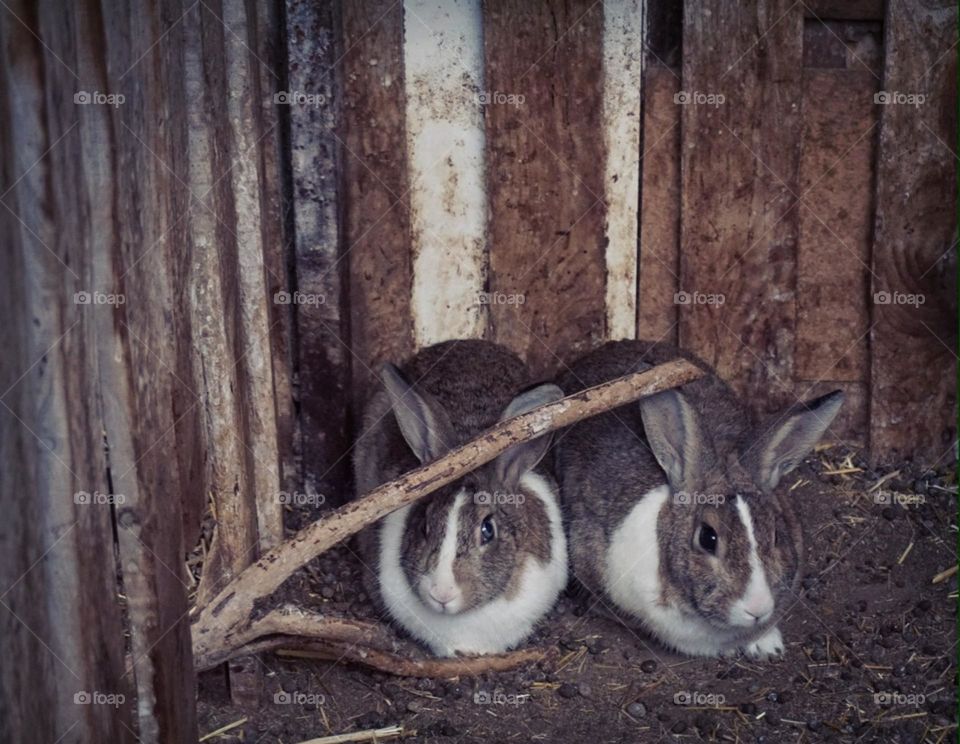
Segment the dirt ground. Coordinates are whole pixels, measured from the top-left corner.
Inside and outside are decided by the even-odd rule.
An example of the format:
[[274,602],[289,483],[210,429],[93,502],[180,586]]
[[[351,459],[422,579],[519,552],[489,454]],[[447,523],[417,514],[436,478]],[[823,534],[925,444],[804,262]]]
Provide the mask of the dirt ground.
[[[638,630],[613,618],[592,599],[574,591],[563,597],[529,643],[557,649],[552,663],[484,677],[437,680],[393,677],[354,666],[262,656],[267,675],[260,707],[249,711],[231,705],[222,672],[205,673],[200,680],[201,735],[246,718],[246,722],[207,741],[293,743],[328,735],[401,725],[411,742],[589,742],[593,744],[657,741],[794,742],[945,742],[957,739],[957,574],[933,584],[934,577],[957,563],[956,469],[925,471],[908,466],[870,471],[855,454],[836,447],[820,451],[796,471],[794,492],[803,509],[809,543],[805,579],[781,627],[786,643],[785,660],[777,663],[692,659],[669,654]],[[359,592],[359,565],[349,548],[341,548],[315,561],[304,606],[365,617],[372,614],[365,597]]]

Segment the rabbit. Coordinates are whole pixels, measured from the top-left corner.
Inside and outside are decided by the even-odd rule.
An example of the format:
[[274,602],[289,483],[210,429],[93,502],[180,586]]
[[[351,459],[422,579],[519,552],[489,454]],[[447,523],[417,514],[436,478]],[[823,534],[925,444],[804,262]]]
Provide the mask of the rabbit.
[[573,425],[559,433],[552,449],[568,531],[572,573],[583,586],[614,606],[615,613],[633,617],[665,646],[692,656],[723,657],[742,654],[764,661],[782,656],[785,645],[776,623],[799,584],[803,547],[802,529],[782,478],[801,462],[821,438],[843,404],[843,393],[839,390],[785,410],[760,427],[754,425],[745,405],[704,361],[667,344],[638,341],[609,342],[574,363],[557,382],[566,394],[682,356],[705,371],[705,376],[680,388],[661,392]]
[[[393,512],[362,532],[358,545],[370,570],[365,573],[368,592],[396,623],[438,656],[499,654],[523,642],[554,603],[567,581],[567,549],[556,485],[550,474],[534,471],[550,445],[550,434],[510,448],[492,461],[417,502]],[[542,384],[521,392],[529,382],[529,371],[516,355],[495,343],[478,340],[457,340],[430,346],[417,353],[401,370],[390,364],[383,365],[382,387],[368,402],[354,459],[356,488],[358,496],[448,452],[498,422],[563,397],[557,385]]]

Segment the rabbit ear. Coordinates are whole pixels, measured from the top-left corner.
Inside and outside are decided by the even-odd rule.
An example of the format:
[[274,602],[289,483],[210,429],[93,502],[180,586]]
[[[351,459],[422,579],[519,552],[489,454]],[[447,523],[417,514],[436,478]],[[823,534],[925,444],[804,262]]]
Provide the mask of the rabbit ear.
[[691,487],[699,481],[706,470],[712,453],[703,432],[697,412],[684,396],[676,390],[667,390],[642,399],[639,403],[645,435],[655,458],[666,473],[671,486],[675,491]]
[[819,441],[841,408],[844,398],[842,391],[837,390],[818,398],[797,405],[776,417],[777,423],[765,431],[749,452],[747,464],[757,484],[766,492],[773,491],[782,477],[796,467]]
[[[509,488],[515,488],[522,477],[539,463],[548,449],[551,439],[551,435],[546,435],[513,446],[497,457],[494,462],[495,472],[499,481]],[[501,421],[514,417],[540,406],[563,398],[564,394],[558,386],[551,384],[543,384],[526,391],[515,397],[506,408],[500,418]]]
[[381,377],[390,399],[391,405],[405,441],[422,464],[436,459],[451,449],[456,443],[455,433],[445,410],[428,396],[415,390],[396,366],[388,363],[382,367]]

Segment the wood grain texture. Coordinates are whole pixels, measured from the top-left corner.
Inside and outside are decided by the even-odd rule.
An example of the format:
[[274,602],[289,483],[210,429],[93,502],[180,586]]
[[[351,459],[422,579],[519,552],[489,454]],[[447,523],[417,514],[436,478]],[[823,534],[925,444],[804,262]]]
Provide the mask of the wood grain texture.
[[289,145],[295,290],[323,301],[292,304],[297,324],[297,363],[300,438],[299,448],[303,486],[307,493],[319,493],[336,505],[350,477],[349,458],[342,457],[349,447],[348,431],[351,366],[353,362],[348,348],[349,312],[346,302],[349,260],[343,254],[340,218],[344,205],[339,193],[338,175],[342,154],[336,135],[340,104],[342,67],[339,63],[341,23],[338,3],[318,3],[306,0],[293,0],[286,5],[288,89],[324,97],[322,105],[289,107]]
[[218,520],[212,544],[204,564],[197,601],[217,591],[221,581],[241,570],[255,557],[258,542],[255,504],[247,496],[254,493],[242,438],[241,397],[235,341],[240,332],[234,310],[238,299],[235,279],[229,270],[230,262],[223,255],[232,240],[230,222],[221,226],[219,216],[224,209],[232,209],[231,194],[222,177],[232,164],[220,143],[230,143],[222,119],[217,113],[223,106],[215,92],[226,86],[222,64],[223,27],[211,14],[199,6],[190,9],[184,21],[184,77],[187,98],[196,104],[187,109],[190,159],[189,187],[193,202],[188,216],[192,267],[190,278],[190,323],[192,338],[192,385],[203,416],[203,449],[216,455],[207,458],[202,488],[217,514],[225,517]]
[[637,338],[676,343],[678,328],[678,306],[675,302],[675,294],[679,291],[680,205],[680,117],[682,108],[673,98],[680,90],[679,72],[660,66],[650,66],[645,70],[644,91],[642,155],[642,182],[640,196],[640,239]]
[[290,267],[292,257],[289,237],[284,220],[286,203],[284,174],[289,160],[289,152],[283,145],[283,113],[274,96],[281,90],[283,64],[287,51],[287,30],[282,22],[280,5],[275,3],[257,3],[249,21],[256,26],[256,55],[260,62],[255,67],[260,99],[255,111],[258,163],[259,193],[261,205],[261,224],[265,287],[268,304],[268,340],[270,346],[276,428],[277,454],[279,465],[279,486],[286,492],[296,491],[303,479],[297,464],[296,429],[297,414],[293,391],[294,369],[295,321],[290,307],[274,301],[278,292],[290,289],[293,282]]
[[805,15],[810,18],[821,19],[852,20],[883,20],[885,0],[806,0],[803,4]]
[[[183,566],[184,544],[175,508],[180,481],[172,404],[174,388],[186,383],[174,377],[182,335],[172,313],[163,312],[173,298],[174,257],[179,247],[165,237],[181,215],[173,195],[181,190],[183,160],[172,161],[180,143],[177,125],[168,126],[154,113],[181,78],[178,66],[182,44],[179,26],[167,32],[164,43],[145,56],[136,40],[159,37],[179,15],[176,8],[162,9],[151,3],[103,2],[102,12],[106,57],[106,90],[123,91],[124,105],[111,110],[110,130],[114,137],[110,179],[114,193],[112,221],[115,234],[97,246],[107,254],[96,264],[104,269],[96,278],[105,290],[122,292],[127,301],[116,309],[92,307],[99,322],[97,349],[102,401],[102,425],[109,451],[113,489],[126,498],[116,511],[119,557],[128,604],[130,645],[137,696],[138,736],[143,741],[183,741],[196,735],[195,680],[188,651],[190,637]],[[90,152],[90,159],[106,156],[101,152]],[[164,10],[177,14],[171,20]]]
[[[223,117],[229,144],[229,160],[219,185],[231,190],[219,207],[219,226],[226,229],[224,258],[237,288],[236,303],[232,310],[239,322],[233,355],[240,385],[242,434],[252,491],[239,497],[255,503],[259,549],[265,551],[283,539],[282,506],[278,493],[281,488],[272,359],[270,309],[275,297],[269,294],[269,284],[285,285],[284,276],[267,277],[265,257],[267,251],[265,223],[274,225],[278,215],[264,213],[264,165],[259,156],[260,148],[275,147],[280,135],[274,123],[268,125],[261,117],[262,100],[273,92],[261,90],[259,69],[269,69],[275,82],[279,84],[278,62],[251,55],[250,45],[257,47],[258,34],[270,34],[270,28],[258,29],[252,6],[242,0],[221,0],[219,10],[224,29],[221,54],[226,86],[219,94],[224,100]],[[217,5],[208,2],[208,9]]]
[[483,85],[483,36],[481,0],[404,0],[404,74],[406,113],[406,147],[409,175],[413,276],[411,299],[415,345],[420,348],[451,339],[483,337],[487,324],[487,305],[480,301],[486,282],[488,248],[487,233],[488,210],[484,163],[483,99],[477,95]]
[[870,71],[851,69],[806,69],[803,85],[803,135],[799,185],[806,205],[799,208],[799,237],[797,263],[796,373],[798,398],[806,398],[838,388],[846,391],[844,406],[831,428],[834,434],[853,444],[866,445],[869,367],[869,293],[873,210],[873,178],[879,115],[872,98],[880,83]]
[[639,202],[641,167],[643,67],[645,55],[643,41],[646,37],[647,0],[608,0],[603,7],[603,139],[605,154],[604,190],[606,209],[605,237],[606,241],[606,338],[617,340],[637,337],[637,301],[639,262]]
[[342,118],[337,136],[343,145],[344,249],[349,264],[350,340],[339,339],[352,349],[353,408],[358,413],[365,389],[375,382],[377,367],[385,361],[399,361],[413,353],[412,315],[410,305],[412,277],[405,120],[405,100],[403,70],[403,4],[392,0],[372,0],[343,5]]
[[892,460],[912,456],[929,465],[953,461],[956,430],[956,393],[957,311],[956,256],[957,142],[956,54],[951,50],[956,40],[957,5],[927,1],[911,3],[888,2],[885,29],[886,53],[883,88],[896,101],[895,95],[925,95],[922,105],[893,102],[882,106],[877,180],[875,242],[873,255],[872,378],[870,432],[871,456],[876,460]]
[[[759,413],[771,412],[793,402],[796,258],[798,171],[800,131],[800,85],[802,66],[802,7],[782,0],[757,0],[745,3],[711,2],[687,2],[684,27],[683,86],[692,102],[683,106],[681,265],[681,289],[693,299],[680,309],[680,344],[712,364]],[[725,96],[722,105],[712,105],[704,96]],[[723,300],[711,304],[709,295]]]
[[[523,104],[486,106],[487,174],[491,219],[489,292],[502,294],[507,301],[491,304],[489,337],[522,355],[536,375],[546,375],[602,340],[605,334],[605,270],[602,119],[602,5],[591,0],[533,3],[510,0],[496,0],[484,4],[486,87],[491,91],[523,96]],[[522,294],[523,304],[508,302]]]
[[880,83],[869,71],[806,69],[803,85],[803,136],[799,183],[805,205],[800,207],[797,282],[796,375],[798,380],[868,381],[869,377],[868,344],[869,317],[868,302],[873,205],[872,178],[879,112],[872,98]]
[[[134,741],[133,687],[124,672],[121,608],[118,602],[110,505],[87,503],[78,494],[110,493],[101,429],[89,425],[97,410],[96,333],[92,308],[75,304],[73,294],[91,281],[89,258],[102,208],[83,213],[75,205],[88,198],[87,187],[98,180],[83,168],[82,153],[102,112],[79,112],[71,102],[89,49],[78,51],[74,41],[85,25],[74,11],[39,12],[28,2],[11,2],[0,15],[0,108],[5,124],[0,135],[0,255],[5,269],[0,284],[9,305],[0,334],[5,354],[0,369],[0,535],[0,633],[5,660],[0,671],[0,741]],[[74,695],[96,690],[125,696],[121,707],[75,704]],[[54,88],[66,103],[52,108],[45,96]],[[55,60],[38,38],[58,50],[62,63]]]

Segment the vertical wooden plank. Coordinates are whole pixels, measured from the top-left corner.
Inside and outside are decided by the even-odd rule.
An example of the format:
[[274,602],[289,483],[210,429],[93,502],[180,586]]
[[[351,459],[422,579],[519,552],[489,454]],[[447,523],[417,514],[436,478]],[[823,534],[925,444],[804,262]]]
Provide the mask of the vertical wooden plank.
[[839,419],[832,425],[835,434],[865,445],[867,414],[864,392],[869,382],[869,325],[868,298],[873,208],[873,170],[878,114],[872,98],[880,83],[871,70],[805,68],[803,87],[803,134],[800,173],[801,194],[810,207],[800,207],[797,267],[797,290],[796,361],[797,396],[806,397],[823,388],[842,389],[848,394]]
[[590,0],[532,3],[515,0],[492,0],[483,5],[487,88],[506,97],[503,104],[486,107],[487,143],[487,177],[491,215],[489,291],[505,300],[490,305],[490,337],[520,353],[538,376],[554,371],[562,359],[573,358],[605,338],[605,226],[603,150],[602,75],[603,5]]
[[299,447],[304,487],[308,494],[322,494],[333,506],[348,490],[350,458],[342,456],[349,448],[348,432],[351,360],[349,349],[349,323],[346,294],[348,260],[342,251],[340,217],[343,209],[338,180],[342,149],[336,134],[340,103],[341,18],[339,2],[318,3],[311,0],[290,0],[286,7],[287,92],[303,95],[304,105],[290,104],[288,136],[295,288],[308,301],[293,303],[297,326],[296,362],[297,367],[300,439]]
[[[203,414],[203,448],[214,455],[207,458],[203,482],[205,495],[216,504],[225,504],[233,493],[250,494],[251,488],[244,460],[237,373],[231,341],[234,336],[234,313],[224,311],[224,307],[232,308],[236,296],[229,275],[222,276],[217,210],[226,198],[220,189],[221,177],[230,164],[217,158],[215,142],[227,140],[218,136],[220,102],[215,92],[225,86],[219,53],[214,53],[224,29],[213,16],[197,6],[189,8],[183,23],[184,45],[184,85],[187,99],[194,103],[187,108],[188,125],[189,171],[187,182],[192,198],[204,203],[194,204],[188,215],[191,268],[189,288],[190,327],[193,340],[192,384]],[[245,567],[249,549],[257,543],[253,502],[238,498],[226,518],[219,521],[204,567],[196,603],[206,602],[220,589],[224,577]],[[213,35],[215,40],[207,42],[207,35]],[[235,552],[234,546],[245,546]]]
[[374,369],[384,361],[401,359],[413,352],[413,338],[410,302],[412,283],[406,149],[403,50],[403,5],[393,0],[374,0],[343,5],[343,118],[339,136],[344,144],[343,177],[345,205],[344,244],[349,263],[350,324],[355,404],[363,399],[363,388],[374,382]]
[[407,156],[409,172],[413,277],[411,301],[415,345],[422,347],[448,339],[482,337],[486,323],[486,303],[480,301],[486,278],[487,196],[484,186],[484,136],[482,107],[490,96],[483,89],[483,36],[480,0],[404,0],[404,52]]
[[[0,334],[7,362],[0,366],[0,504],[5,517],[0,528],[0,635],[4,640],[4,663],[0,675],[0,741],[133,741],[133,694],[124,672],[121,613],[118,601],[109,498],[101,503],[98,495],[110,493],[100,429],[90,423],[96,416],[95,340],[89,316],[73,301],[80,282],[90,282],[90,227],[84,210],[81,123],[73,100],[84,55],[74,45],[78,22],[76,13],[14,1],[0,10],[0,111],[6,124],[0,137],[0,215],[4,294],[11,306]],[[104,704],[107,694],[120,705]]]
[[605,165],[604,186],[607,207],[606,234],[606,336],[612,339],[635,338],[637,329],[638,251],[641,127],[641,95],[644,52],[646,0],[611,0],[604,3],[603,52],[603,106]]
[[638,303],[638,338],[676,343],[677,338],[678,310],[674,295],[679,291],[680,204],[680,116],[682,107],[676,103],[675,96],[680,90],[679,72],[663,66],[650,66],[645,70],[644,83],[642,174]]
[[793,402],[796,262],[798,171],[800,131],[800,85],[802,65],[802,6],[782,0],[754,0],[742,4],[713,0],[685,3],[683,49],[683,81],[682,144],[681,291],[688,302],[680,307],[680,345],[708,360],[760,412],[772,411]]
[[[226,105],[224,113],[229,135],[229,165],[221,184],[230,189],[229,200],[218,211],[221,227],[228,219],[231,223],[227,270],[231,272],[237,289],[235,310],[239,321],[234,357],[241,389],[240,406],[247,465],[253,491],[240,497],[254,500],[257,517],[257,532],[260,550],[267,551],[281,541],[283,536],[276,412],[270,335],[272,330],[269,307],[274,297],[268,293],[268,284],[285,286],[285,277],[267,278],[265,227],[276,215],[264,214],[262,163],[258,155],[260,148],[275,146],[279,133],[275,127],[265,130],[260,126],[262,99],[271,93],[260,89],[260,69],[277,67],[276,60],[259,59],[251,50],[258,48],[256,17],[245,0],[222,0],[220,20],[225,29],[222,39]],[[250,552],[246,557],[246,565],[257,557]],[[273,79],[279,82],[279,72],[271,70]],[[217,6],[210,2],[207,11]]]
[[[103,422],[114,490],[126,497],[116,510],[118,545],[130,623],[130,651],[137,690],[138,738],[144,742],[185,741],[196,737],[195,680],[192,664],[183,559],[185,553],[177,497],[180,482],[173,410],[174,387],[188,385],[170,374],[178,365],[180,331],[172,313],[163,311],[172,305],[177,250],[168,233],[182,215],[175,195],[182,187],[182,175],[175,172],[174,154],[179,143],[176,120],[170,125],[155,113],[166,105],[171,89],[180,84],[181,8],[159,8],[149,3],[117,3],[107,0],[100,6],[107,50],[107,89],[124,94],[123,105],[113,108],[109,125],[114,139],[110,160],[114,235],[99,246],[94,263],[96,285],[115,288],[126,300],[108,315],[109,307],[96,308],[97,347]],[[144,55],[139,40],[159,38],[164,40]]]
[[877,178],[877,209],[873,257],[870,440],[874,460],[893,460],[911,456],[929,464],[953,460],[956,425],[957,290],[956,285],[957,121],[956,4],[888,2],[885,29],[885,61],[881,129]]
[[291,306],[276,302],[277,292],[288,291],[292,285],[291,266],[293,257],[284,222],[285,196],[285,174],[289,161],[289,153],[283,142],[284,137],[281,111],[276,96],[281,91],[283,66],[287,49],[287,30],[283,22],[281,5],[277,3],[256,3],[250,17],[250,24],[255,29],[253,49],[258,59],[253,63],[258,88],[259,104],[255,111],[260,205],[265,288],[268,301],[268,341],[270,346],[279,472],[279,488],[288,493],[301,488],[302,478],[296,459],[296,420],[293,384],[294,362],[294,319]]

